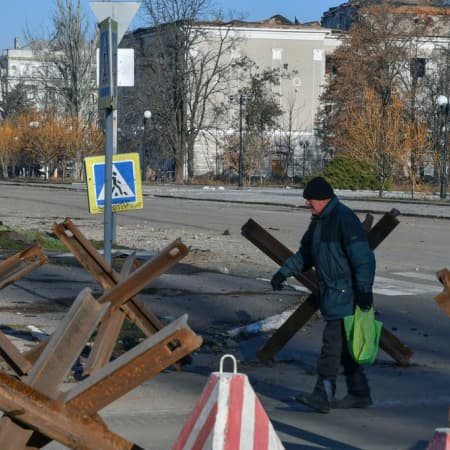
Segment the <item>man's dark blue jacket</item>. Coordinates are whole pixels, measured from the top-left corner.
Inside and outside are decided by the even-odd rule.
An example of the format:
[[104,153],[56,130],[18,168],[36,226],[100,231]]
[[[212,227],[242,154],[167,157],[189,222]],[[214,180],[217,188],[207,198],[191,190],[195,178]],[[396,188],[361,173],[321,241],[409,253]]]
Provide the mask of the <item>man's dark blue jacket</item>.
[[297,252],[285,261],[280,270],[286,278],[308,270],[314,266],[316,270],[320,292],[320,309],[325,320],[334,320],[353,314],[355,304],[372,304],[372,290],[376,265],[374,255],[368,244],[367,234],[358,218],[352,210],[343,204],[334,196],[319,216],[313,216],[310,225],[301,240],[300,246]]

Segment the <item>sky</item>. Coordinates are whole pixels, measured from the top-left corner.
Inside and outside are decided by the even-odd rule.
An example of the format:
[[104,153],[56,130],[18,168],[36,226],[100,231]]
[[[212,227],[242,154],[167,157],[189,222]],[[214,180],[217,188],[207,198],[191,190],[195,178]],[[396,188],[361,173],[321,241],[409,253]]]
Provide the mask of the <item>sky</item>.
[[[25,43],[26,29],[30,30],[34,36],[43,36],[48,35],[49,26],[51,15],[54,10],[55,0],[0,0],[1,4],[0,23],[0,52],[13,47],[15,37],[19,38],[20,43]],[[261,20],[266,19],[276,14],[280,14],[293,21],[296,16],[300,22],[319,21],[323,13],[330,8],[346,2],[346,0],[227,0],[214,0],[216,6],[222,9],[227,13],[231,11],[237,12],[231,17],[243,17],[247,20]],[[94,24],[96,20],[89,7],[89,0],[81,0],[82,7],[87,18]],[[139,18],[131,24],[131,28],[139,26]]]

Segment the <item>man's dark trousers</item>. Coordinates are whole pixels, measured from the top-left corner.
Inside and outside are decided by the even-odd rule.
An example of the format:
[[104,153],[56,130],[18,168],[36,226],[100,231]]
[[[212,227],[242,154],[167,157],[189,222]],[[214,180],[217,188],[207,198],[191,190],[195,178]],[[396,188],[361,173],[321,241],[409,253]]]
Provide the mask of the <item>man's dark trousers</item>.
[[349,351],[345,335],[344,325],[342,319],[326,321],[325,327],[323,333],[322,346],[317,369],[319,378],[328,380],[335,386],[340,364],[344,366],[344,374],[346,378],[348,393],[360,397],[370,397],[370,391],[368,382],[361,365],[357,364],[352,357]]

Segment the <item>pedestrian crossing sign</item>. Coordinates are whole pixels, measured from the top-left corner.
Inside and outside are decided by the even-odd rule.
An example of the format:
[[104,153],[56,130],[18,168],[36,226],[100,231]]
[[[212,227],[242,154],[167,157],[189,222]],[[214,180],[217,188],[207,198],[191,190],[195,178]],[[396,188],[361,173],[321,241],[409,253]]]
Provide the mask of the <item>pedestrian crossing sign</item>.
[[[133,209],[143,209],[143,204],[139,157],[139,153],[129,153],[125,154],[117,154],[113,155],[112,168],[112,206],[113,212],[118,212]],[[85,165],[89,207],[90,214],[103,213],[105,205],[105,156],[85,157]]]

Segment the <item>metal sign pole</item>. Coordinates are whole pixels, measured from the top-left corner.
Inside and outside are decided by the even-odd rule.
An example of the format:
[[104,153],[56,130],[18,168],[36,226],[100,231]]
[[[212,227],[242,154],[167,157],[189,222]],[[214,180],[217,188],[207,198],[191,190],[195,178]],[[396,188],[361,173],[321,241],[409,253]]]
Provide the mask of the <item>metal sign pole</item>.
[[107,262],[111,264],[111,255],[112,245],[114,241],[114,234],[115,223],[112,205],[113,173],[113,156],[117,151],[117,82],[116,78],[117,72],[117,23],[109,17],[100,24],[100,79],[99,106],[105,110],[105,130],[106,134],[105,151],[105,192],[104,215],[104,257]]
[[107,262],[111,264],[111,253],[112,245],[115,240],[115,218],[112,205],[113,177],[113,155],[117,153],[117,60],[118,44],[132,19],[140,6],[140,2],[91,2],[90,5],[99,22],[100,36],[99,81],[99,108],[105,110],[105,129],[106,133],[105,154],[105,190],[104,213],[104,257]]
[[115,227],[114,214],[112,208],[112,160],[113,156],[117,151],[116,143],[117,129],[117,110],[110,109],[106,111],[106,135],[105,158],[105,196],[104,219],[104,257],[107,262],[111,264],[112,245],[114,241],[114,225]]

